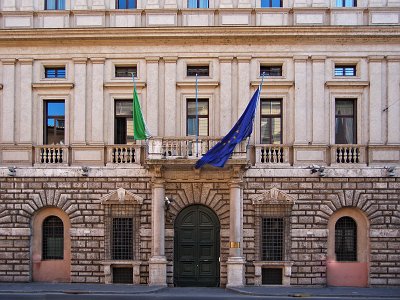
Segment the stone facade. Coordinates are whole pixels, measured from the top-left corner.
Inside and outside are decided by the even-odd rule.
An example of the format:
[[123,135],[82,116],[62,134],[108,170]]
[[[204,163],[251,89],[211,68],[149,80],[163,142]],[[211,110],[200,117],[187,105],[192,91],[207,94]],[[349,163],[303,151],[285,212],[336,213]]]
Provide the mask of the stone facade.
[[[400,92],[400,6],[396,0],[357,0],[357,7],[336,7],[335,0],[283,0],[280,8],[262,8],[260,1],[210,0],[208,9],[192,9],[182,0],[139,1],[136,9],[117,9],[115,0],[65,1],[65,10],[45,10],[45,1],[3,0],[0,7],[0,282],[59,281],[112,284],[118,272],[126,272],[131,284],[176,285],[181,274],[195,280],[198,273],[216,272],[214,286],[236,286],[278,283],[284,285],[327,285],[400,286],[400,128],[398,96]],[[194,170],[194,162],[231,129],[262,80],[261,69],[273,67],[280,72],[264,78],[261,101],[279,101],[281,106],[278,144],[275,131],[270,144],[263,142],[266,121],[259,108],[256,112],[252,137],[237,147],[225,167]],[[117,75],[118,68],[132,68],[144,117],[153,136],[146,142],[116,143],[120,127],[130,131],[129,115],[124,126],[118,124],[117,103],[132,101],[132,75]],[[209,236],[218,237],[202,254],[187,250],[185,259],[192,254],[196,262],[190,265],[179,256],[178,232],[186,226],[204,238],[195,240],[198,249]],[[189,103],[197,96],[207,102],[207,136],[190,137]],[[44,220],[56,215],[64,227],[62,233],[49,240],[56,245],[62,238],[61,258],[48,258],[44,252]],[[335,108],[339,101],[352,101],[353,142],[339,143],[336,138],[341,114]],[[47,137],[49,128],[47,102],[63,102],[62,139],[53,143]],[[353,249],[355,259],[339,260],[337,224],[343,219],[352,221],[352,239],[345,240]],[[189,207],[206,207],[218,220],[193,217],[196,222],[204,222],[207,232],[198,225],[190,227]],[[206,67],[208,74],[197,79],[188,73],[189,67]],[[59,78],[46,76],[47,69],[54,71],[59,68],[64,72]],[[131,245],[121,255],[116,252],[121,240]],[[123,223],[128,230],[119,232],[114,220]],[[270,232],[269,222],[275,222],[279,232]],[[279,252],[273,258],[267,257],[271,240],[270,248]],[[188,217],[187,223],[177,224],[180,217]],[[119,243],[111,237],[119,235]]]

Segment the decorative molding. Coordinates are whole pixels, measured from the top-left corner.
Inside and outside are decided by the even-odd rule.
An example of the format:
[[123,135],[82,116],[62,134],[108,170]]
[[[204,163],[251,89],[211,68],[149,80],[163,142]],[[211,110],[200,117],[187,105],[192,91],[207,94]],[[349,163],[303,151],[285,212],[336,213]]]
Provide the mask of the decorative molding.
[[[198,82],[198,86],[207,87],[213,87],[215,88],[219,86],[219,82],[218,81],[204,80],[200,79]],[[195,80],[191,81],[181,81],[176,83],[177,87],[194,87],[196,84]]]
[[32,86],[33,89],[70,89],[74,88],[74,83],[68,83],[54,82],[50,82],[48,83],[33,83]]
[[[102,204],[127,204],[127,202],[131,202],[131,204],[142,204],[143,202],[143,198],[133,193],[128,191],[123,188],[118,188],[117,190],[112,192],[101,198],[100,199]],[[137,203],[132,203],[132,202],[136,202]]]
[[[275,86],[290,87],[295,85],[294,81],[289,80],[271,79],[273,80],[272,82],[269,78],[268,80],[264,80],[263,85],[264,86],[268,86],[272,87]],[[253,87],[256,87],[260,85],[261,83],[261,79],[259,80],[251,81],[250,85]]]
[[288,194],[283,192],[275,187],[272,188],[272,189],[253,199],[253,205],[275,204],[282,205],[293,205],[295,202],[295,198],[292,196]]
[[339,87],[350,86],[354,87],[357,86],[362,87],[366,87],[370,85],[369,81],[360,81],[348,80],[344,80],[342,81],[326,81],[325,85],[328,87],[341,86]]
[[[123,82],[107,82],[103,84],[104,88],[110,88],[108,89],[117,88],[131,88],[132,90],[133,86],[132,79],[127,79],[127,81]],[[146,82],[142,82],[136,81],[136,88],[144,88],[147,86]]]

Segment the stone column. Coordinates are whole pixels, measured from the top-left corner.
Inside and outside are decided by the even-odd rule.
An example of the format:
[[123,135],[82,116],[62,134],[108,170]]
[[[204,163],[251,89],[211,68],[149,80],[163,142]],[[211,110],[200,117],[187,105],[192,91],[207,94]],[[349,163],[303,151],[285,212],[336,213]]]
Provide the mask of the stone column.
[[0,112],[1,116],[0,121],[1,119],[2,124],[1,129],[1,135],[0,142],[4,144],[15,144],[15,120],[14,116],[15,112],[15,67],[16,59],[2,59],[3,71],[3,85],[2,108]]
[[241,188],[241,180],[235,179],[230,182],[230,231],[229,254],[227,265],[227,287],[240,287],[245,285],[245,260],[243,256],[242,245],[243,219],[243,209],[241,195],[242,195]]
[[387,141],[388,145],[400,145],[400,117],[400,103],[394,104],[394,103],[399,100],[400,90],[399,84],[400,80],[400,56],[387,56],[388,64],[388,80],[387,78],[388,86],[388,100],[386,114],[387,112],[387,120],[388,139]]
[[166,267],[167,261],[165,255],[165,224],[164,205],[165,193],[164,180],[158,178],[153,180],[152,185],[152,255],[149,261],[149,285],[154,286],[166,286]]
[[104,78],[104,68],[105,58],[91,58],[92,66],[92,98],[91,115],[92,113],[91,122],[92,122],[91,127],[91,144],[95,144],[104,145],[104,94],[103,90]]
[[294,145],[304,145],[308,144],[307,137],[307,79],[307,56],[294,56],[295,70],[295,128],[295,138]]
[[32,126],[33,128],[32,119],[33,113],[32,90],[32,84],[33,68],[32,67],[33,59],[18,59],[21,65],[20,88],[20,96],[19,119],[19,144],[32,144]]
[[72,140],[72,144],[79,145],[86,145],[86,70],[87,58],[75,58],[74,61],[74,91],[73,108],[73,112],[71,118],[73,122]]
[[312,56],[312,79],[313,87],[312,85],[313,94],[312,103],[313,111],[312,116],[313,144],[319,145],[323,145],[327,140],[328,136],[325,134],[329,131],[326,130],[327,122],[328,118],[326,118],[325,109],[325,62],[326,56]]
[[383,56],[369,56],[369,78],[370,82],[369,99],[369,145],[377,145],[382,144],[382,104],[382,64]]
[[[148,127],[150,131],[153,136],[158,136],[159,104],[158,100],[159,98],[159,64],[158,66],[159,61],[159,57],[146,57],[147,81],[147,101],[146,114],[144,111],[144,117],[146,121]],[[142,109],[143,111],[144,109],[143,104]]]
[[233,57],[219,57],[220,67],[220,114],[219,127],[220,131],[215,133],[222,136],[227,134],[232,127],[232,114],[231,110],[232,106],[232,63]]
[[165,113],[164,126],[164,130],[165,136],[178,136],[179,134],[178,130],[179,126],[177,126],[176,121],[176,105],[177,107],[176,98],[176,83],[177,67],[176,65],[177,61],[177,57],[164,57],[165,65],[165,70],[164,83],[165,87],[164,98],[164,109]]

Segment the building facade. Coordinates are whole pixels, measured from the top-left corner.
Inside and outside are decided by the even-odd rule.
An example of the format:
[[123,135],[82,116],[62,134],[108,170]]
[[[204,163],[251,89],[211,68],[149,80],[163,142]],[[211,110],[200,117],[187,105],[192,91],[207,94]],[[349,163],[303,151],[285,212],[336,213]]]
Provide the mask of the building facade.
[[[164,0],[133,1],[129,0],[1,0],[0,12],[0,281],[18,282],[35,281],[62,282],[119,283],[179,286],[305,285],[400,286],[400,161],[400,2],[396,0],[256,0]],[[224,168],[205,167],[196,171],[194,163],[232,128],[262,80],[265,74],[252,137],[238,146]],[[152,136],[147,142],[134,140],[132,116],[133,76],[144,116]]]

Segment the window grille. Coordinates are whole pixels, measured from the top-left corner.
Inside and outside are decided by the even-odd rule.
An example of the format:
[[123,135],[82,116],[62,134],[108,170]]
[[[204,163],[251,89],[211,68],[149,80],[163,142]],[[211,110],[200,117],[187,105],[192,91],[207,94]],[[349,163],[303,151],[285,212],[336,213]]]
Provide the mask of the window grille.
[[265,76],[282,76],[282,66],[280,65],[260,65],[260,75],[261,77],[264,73]]
[[336,261],[357,261],[357,225],[355,221],[350,217],[342,217],[336,222],[335,229],[335,245]]
[[196,76],[197,73],[197,76],[209,76],[209,66],[207,65],[203,66],[187,66],[187,76]]
[[335,67],[335,76],[356,76],[356,66],[352,65],[353,66],[337,65]]
[[42,227],[42,260],[53,259],[63,259],[64,247],[64,230],[63,223],[61,219],[55,216],[48,216],[44,221]]
[[282,7],[283,5],[282,0],[261,0],[261,6],[262,8],[275,7]]
[[113,267],[112,269],[113,283],[128,284],[133,284],[133,268],[131,267]]
[[284,229],[283,218],[262,218],[262,261],[283,261],[284,237]]
[[265,285],[281,285],[282,283],[282,278],[283,272],[282,274],[283,269],[281,268],[262,268],[262,284]]
[[135,77],[137,77],[137,66],[115,66],[115,77],[122,78],[132,78],[132,74]]
[[106,246],[106,259],[113,260],[135,260],[135,256],[138,252],[139,243],[138,238],[139,238],[138,231],[140,218],[139,217],[139,211],[136,207],[136,205],[130,204],[110,204],[105,206]]

